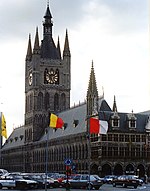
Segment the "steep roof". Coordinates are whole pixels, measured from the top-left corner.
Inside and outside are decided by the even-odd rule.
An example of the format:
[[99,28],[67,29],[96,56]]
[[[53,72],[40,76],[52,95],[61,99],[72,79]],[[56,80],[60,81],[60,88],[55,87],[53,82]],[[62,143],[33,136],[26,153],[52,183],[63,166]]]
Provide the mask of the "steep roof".
[[[52,128],[48,128],[48,135],[49,140],[52,140],[58,138],[62,138],[68,136],[72,136],[83,133],[86,133],[87,129],[86,128],[86,109],[87,105],[85,101],[84,103],[80,104],[77,106],[73,107],[68,110],[61,112],[58,116],[62,118],[64,120],[65,124],[65,129],[57,129],[56,131]],[[4,149],[8,149],[14,147],[18,147],[24,145],[25,132],[25,128],[26,127],[22,126],[21,127],[14,129],[14,130],[3,146],[2,150]],[[107,100],[101,99],[99,101],[99,110],[100,108],[99,115],[99,119],[108,121],[109,126],[108,133],[112,130],[110,121],[111,117],[114,113],[110,108],[106,101]],[[139,132],[145,132],[145,129],[147,124],[149,120],[149,117],[150,111],[149,114],[142,114],[140,113],[134,114],[137,119],[136,124],[136,131]],[[127,123],[128,117],[128,113],[118,113],[120,121],[119,131],[122,132],[129,132],[126,125]],[[47,135],[43,135],[38,143],[47,139]]]

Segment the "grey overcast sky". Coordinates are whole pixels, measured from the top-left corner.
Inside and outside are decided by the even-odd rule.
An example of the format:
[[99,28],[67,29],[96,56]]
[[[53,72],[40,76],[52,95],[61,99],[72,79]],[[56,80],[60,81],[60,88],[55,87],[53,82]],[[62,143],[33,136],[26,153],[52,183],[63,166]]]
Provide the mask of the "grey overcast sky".
[[[85,100],[88,84],[92,60],[94,64],[96,78],[99,95],[102,95],[104,90],[104,96],[109,105],[112,107],[114,94],[116,97],[118,112],[140,112],[150,110],[150,80],[149,41],[149,4],[148,0],[59,0],[50,0],[50,8],[53,18],[54,25],[53,28],[53,37],[56,44],[59,35],[61,48],[63,50],[66,29],[68,29],[69,40],[72,59],[71,72],[72,70],[71,106]],[[0,55],[1,59],[0,66],[0,110],[4,112],[9,133],[11,132],[14,127],[24,124],[24,114],[25,96],[24,91],[25,87],[24,83],[25,61],[29,33],[31,32],[32,46],[34,42],[36,28],[38,25],[40,40],[42,40],[42,25],[43,17],[45,13],[47,4],[47,0],[0,0]]]

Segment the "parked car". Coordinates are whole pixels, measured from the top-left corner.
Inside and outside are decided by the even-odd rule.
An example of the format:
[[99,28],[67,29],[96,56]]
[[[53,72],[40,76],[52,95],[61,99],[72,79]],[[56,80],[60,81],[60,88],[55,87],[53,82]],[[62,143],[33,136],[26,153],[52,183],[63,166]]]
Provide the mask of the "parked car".
[[[89,175],[87,174],[82,174],[84,175],[80,174],[82,175],[76,175],[73,179],[69,179],[68,181],[71,188],[83,188],[90,189],[90,190],[94,188],[97,189],[99,189],[103,184],[100,177],[96,175],[90,175],[90,180],[89,178]],[[64,182],[64,186],[66,186],[67,182],[67,180],[63,180],[62,182]]]
[[[37,175],[27,174],[29,175],[25,175],[22,177],[29,180],[33,180],[37,182],[37,188],[40,189],[44,189],[45,187],[45,182],[42,177],[41,175]],[[47,186],[48,188],[48,184],[47,182]]]
[[14,180],[15,178],[16,184],[16,188],[19,189],[31,189],[35,188],[35,190],[38,186],[38,182],[34,180],[29,180],[31,179],[18,175],[17,176],[13,176]]
[[0,169],[0,176],[6,176],[10,173],[8,171],[4,169]]
[[139,182],[139,185],[142,186],[144,182],[142,179],[135,175],[133,175],[135,179],[136,178]]
[[43,176],[42,174],[42,177],[45,183],[45,181],[46,181],[49,188],[56,188],[60,187],[60,184],[58,180],[51,177],[47,176],[47,179],[45,173]]
[[134,186],[132,187],[137,188],[139,184],[139,180],[132,175],[121,175],[123,176],[119,176],[113,180],[113,187],[116,187],[118,185],[123,186],[125,188],[129,186]]
[[117,176],[113,175],[106,175],[103,179],[103,183],[106,183],[111,184],[116,177],[117,179]]
[[0,180],[0,188],[1,190],[4,186],[5,187],[9,189],[14,189],[16,186],[16,182],[13,178],[9,177],[5,177],[7,176],[3,177],[1,175]]

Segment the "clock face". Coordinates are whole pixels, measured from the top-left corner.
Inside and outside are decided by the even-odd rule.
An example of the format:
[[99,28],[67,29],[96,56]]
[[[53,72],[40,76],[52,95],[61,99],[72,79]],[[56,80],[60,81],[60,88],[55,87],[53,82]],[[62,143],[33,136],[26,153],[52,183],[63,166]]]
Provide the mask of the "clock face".
[[57,82],[58,78],[58,74],[56,73],[52,70],[53,71],[51,71],[46,74],[46,78],[47,82],[51,84],[55,84]]
[[32,73],[29,73],[29,85],[32,85],[33,78]]

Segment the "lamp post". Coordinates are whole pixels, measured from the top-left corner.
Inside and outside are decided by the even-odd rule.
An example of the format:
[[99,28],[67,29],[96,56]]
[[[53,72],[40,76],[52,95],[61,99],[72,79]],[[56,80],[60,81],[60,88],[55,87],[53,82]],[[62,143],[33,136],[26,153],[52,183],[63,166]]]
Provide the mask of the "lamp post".
[[137,175],[139,178],[139,171],[141,170],[137,169]]

